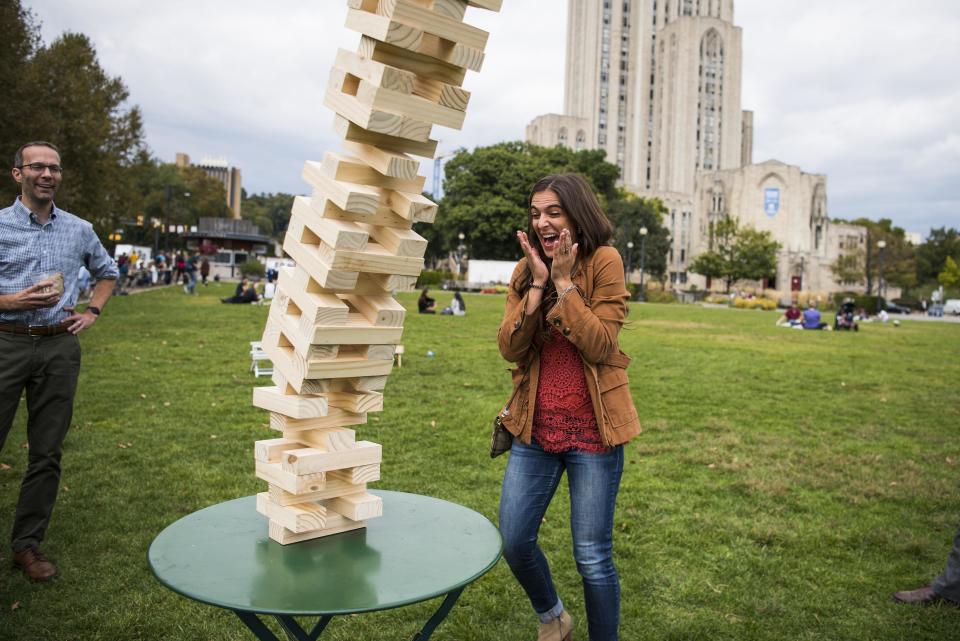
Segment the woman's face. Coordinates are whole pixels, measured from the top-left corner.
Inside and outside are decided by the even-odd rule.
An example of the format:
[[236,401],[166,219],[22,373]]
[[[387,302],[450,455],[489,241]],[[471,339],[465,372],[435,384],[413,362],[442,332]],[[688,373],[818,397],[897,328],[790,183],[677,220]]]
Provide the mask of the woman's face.
[[562,229],[567,229],[571,238],[571,245],[578,242],[575,222],[562,207],[558,195],[553,191],[548,189],[532,195],[530,208],[531,226],[538,238],[546,258],[553,258],[559,243],[559,236]]

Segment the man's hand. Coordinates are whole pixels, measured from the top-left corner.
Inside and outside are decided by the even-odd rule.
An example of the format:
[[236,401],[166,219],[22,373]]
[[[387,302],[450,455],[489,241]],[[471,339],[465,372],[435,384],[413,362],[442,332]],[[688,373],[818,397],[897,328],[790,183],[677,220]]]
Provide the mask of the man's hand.
[[55,306],[60,299],[60,293],[53,289],[53,279],[38,283],[16,293],[0,297],[0,308],[9,311],[27,311]]
[[76,313],[74,307],[64,307],[64,310],[72,314],[61,322],[68,325],[68,331],[72,334],[76,335],[93,325],[96,321],[97,317],[93,312],[87,311]]

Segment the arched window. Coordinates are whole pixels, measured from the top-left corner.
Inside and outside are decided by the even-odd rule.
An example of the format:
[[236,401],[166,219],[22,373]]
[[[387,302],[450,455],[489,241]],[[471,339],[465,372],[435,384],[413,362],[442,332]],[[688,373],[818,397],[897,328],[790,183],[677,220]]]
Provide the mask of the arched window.
[[586,148],[586,133],[582,129],[577,132],[576,141],[576,151],[580,151]]
[[567,134],[567,129],[563,126],[558,133],[558,145],[563,146],[567,146],[568,135]]
[[683,0],[682,15],[685,16],[690,16],[694,15],[694,4],[693,0]]
[[724,52],[722,39],[716,29],[710,29],[702,38],[700,46],[700,71],[698,104],[699,104],[697,140],[697,167],[707,170],[720,169],[721,147],[724,63]]

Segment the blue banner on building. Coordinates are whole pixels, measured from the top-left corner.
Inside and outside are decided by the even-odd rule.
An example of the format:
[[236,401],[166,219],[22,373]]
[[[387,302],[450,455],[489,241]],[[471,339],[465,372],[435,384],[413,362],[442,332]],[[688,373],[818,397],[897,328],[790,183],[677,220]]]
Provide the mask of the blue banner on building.
[[774,216],[779,212],[780,204],[780,192],[779,188],[766,188],[764,191],[764,207],[765,213],[769,216]]

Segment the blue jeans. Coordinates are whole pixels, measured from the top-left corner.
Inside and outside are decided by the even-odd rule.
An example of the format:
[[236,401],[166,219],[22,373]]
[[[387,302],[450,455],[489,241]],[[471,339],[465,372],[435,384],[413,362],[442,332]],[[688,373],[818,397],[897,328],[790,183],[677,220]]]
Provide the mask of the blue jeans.
[[543,622],[559,616],[563,609],[552,579],[547,561],[538,544],[539,527],[565,470],[567,471],[570,496],[571,527],[575,560],[583,582],[590,641],[615,641],[618,637],[620,598],[619,580],[612,558],[615,503],[623,468],[623,453],[621,445],[602,455],[575,450],[557,454],[546,453],[535,441],[526,445],[514,439],[502,487],[499,520],[504,543],[503,556]]

